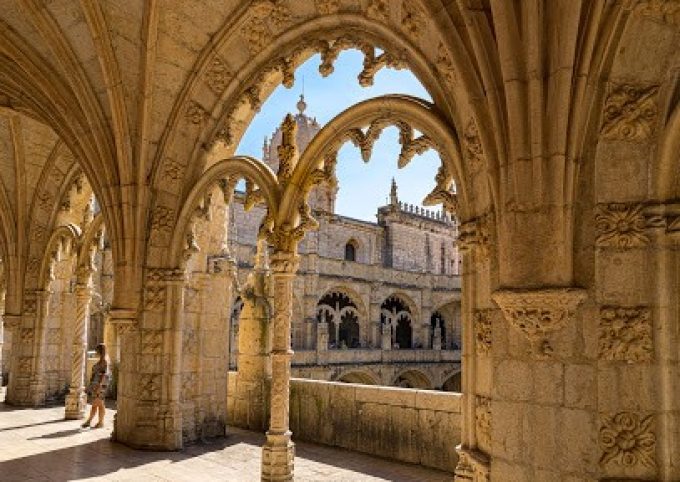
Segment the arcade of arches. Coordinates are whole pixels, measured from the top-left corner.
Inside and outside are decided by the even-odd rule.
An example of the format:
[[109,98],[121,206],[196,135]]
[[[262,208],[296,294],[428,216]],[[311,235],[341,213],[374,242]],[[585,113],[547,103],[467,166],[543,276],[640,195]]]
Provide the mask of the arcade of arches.
[[[239,291],[250,347],[239,352],[239,377],[270,396],[261,474],[264,480],[292,480],[295,458],[289,419],[293,299],[301,239],[320,224],[309,203],[334,181],[338,148],[351,141],[367,159],[380,132],[389,126],[399,129],[401,167],[428,148],[437,151],[443,162],[424,204],[439,205],[460,222],[457,246],[462,253],[462,420],[460,426],[456,480],[680,480],[680,320],[677,234],[680,226],[680,0],[313,0],[206,0],[197,8],[190,1],[13,1],[0,10],[0,251],[5,340],[11,340],[6,403],[36,408],[59,394],[66,397],[66,417],[82,416],[84,360],[92,319],[98,319],[118,365],[114,440],[135,448],[175,450],[200,437],[224,434],[227,407],[229,318]],[[351,106],[323,127],[300,153],[292,115],[281,124],[278,169],[234,152],[244,131],[274,87],[294,85],[296,67],[318,53],[321,74],[330,75],[340,52],[356,48],[366,57],[357,81],[369,86],[381,68],[409,68],[431,94],[432,102],[401,95],[384,96]],[[242,287],[227,237],[227,208],[241,179],[245,179],[244,205],[265,208],[254,268]],[[320,300],[317,324],[327,324],[328,344],[362,345],[359,305],[339,294]],[[413,307],[400,298],[379,299],[386,341],[401,349],[416,341]],[[416,386],[423,382],[417,372],[396,374],[393,385]],[[370,376],[348,373],[345,382],[368,383]],[[221,237],[212,236],[207,224],[225,226]],[[424,325],[441,329],[440,314]],[[361,257],[360,244],[342,254]],[[268,335],[257,332],[267,318]]]

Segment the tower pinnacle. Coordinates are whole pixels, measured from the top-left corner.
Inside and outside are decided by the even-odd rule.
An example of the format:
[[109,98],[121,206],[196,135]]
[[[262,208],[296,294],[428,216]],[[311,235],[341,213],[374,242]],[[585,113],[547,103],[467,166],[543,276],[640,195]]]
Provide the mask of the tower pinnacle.
[[392,179],[390,194],[390,203],[391,205],[396,206],[398,203],[397,185],[394,176]]
[[298,101],[296,105],[300,115],[303,115],[305,110],[306,110],[307,105],[305,101],[304,100],[304,94],[300,94],[300,100]]

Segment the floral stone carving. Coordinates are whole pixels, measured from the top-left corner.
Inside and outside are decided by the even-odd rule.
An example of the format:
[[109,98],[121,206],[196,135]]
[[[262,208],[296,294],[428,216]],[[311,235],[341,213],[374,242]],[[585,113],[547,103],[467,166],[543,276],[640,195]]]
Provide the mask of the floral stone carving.
[[491,441],[491,424],[492,418],[490,401],[487,397],[477,396],[476,401],[475,413],[477,426],[477,440],[485,447],[490,447]]
[[649,239],[645,232],[646,223],[643,211],[642,206],[638,204],[633,205],[618,203],[611,203],[598,206],[597,212],[595,218],[595,225],[597,233],[596,242],[597,246],[607,246],[625,248],[643,246],[648,243]]
[[649,308],[643,307],[627,307],[605,306],[600,309],[599,342],[599,350],[600,358],[607,360],[621,360],[634,362],[651,361],[653,357],[652,328],[650,312]]
[[491,310],[480,310],[474,313],[475,340],[476,344],[476,353],[485,355],[490,353],[492,345],[492,325]]
[[611,86],[604,106],[603,121],[601,132],[602,138],[610,140],[619,140],[640,142],[649,139],[655,126],[658,114],[657,98],[658,92],[658,86],[639,86],[628,84]]
[[626,467],[634,467],[640,465],[655,468],[655,459],[656,437],[653,430],[654,420],[652,414],[642,418],[640,414],[629,412],[620,412],[613,415],[602,417],[599,434],[599,443],[602,453],[600,460],[601,466],[613,463]]
[[586,290],[575,288],[547,288],[534,290],[499,290],[491,296],[501,309],[506,320],[513,326],[523,332],[531,344],[535,355],[542,356],[549,356],[552,352],[552,348],[547,338],[548,334],[562,329],[571,322],[578,306],[586,297]]

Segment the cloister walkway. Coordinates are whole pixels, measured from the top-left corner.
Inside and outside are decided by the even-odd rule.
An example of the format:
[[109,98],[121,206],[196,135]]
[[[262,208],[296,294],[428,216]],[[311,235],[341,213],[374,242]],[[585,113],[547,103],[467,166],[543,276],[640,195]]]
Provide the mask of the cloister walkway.
[[[83,480],[151,481],[259,481],[262,434],[229,428],[229,436],[220,440],[192,445],[181,452],[150,452],[133,450],[109,441],[114,410],[107,410],[107,423],[103,429],[80,429],[80,422],[63,420],[63,406],[34,409],[20,409],[0,403],[0,481],[60,481]],[[334,448],[304,443],[297,443],[296,480],[307,481],[451,481],[453,475]],[[0,400],[5,398],[0,392]]]

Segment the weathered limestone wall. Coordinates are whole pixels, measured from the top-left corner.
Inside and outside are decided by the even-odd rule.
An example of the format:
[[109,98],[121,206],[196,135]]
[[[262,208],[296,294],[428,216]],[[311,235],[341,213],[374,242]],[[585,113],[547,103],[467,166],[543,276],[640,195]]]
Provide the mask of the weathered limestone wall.
[[[420,390],[373,386],[299,379],[291,378],[290,424],[294,439],[329,445],[453,472],[458,460],[455,447],[460,441],[461,423],[460,394]],[[230,372],[228,394],[228,423],[235,426],[247,426],[247,421],[238,417],[247,412],[233,410],[235,402],[244,400],[244,395],[238,391],[238,372]]]

